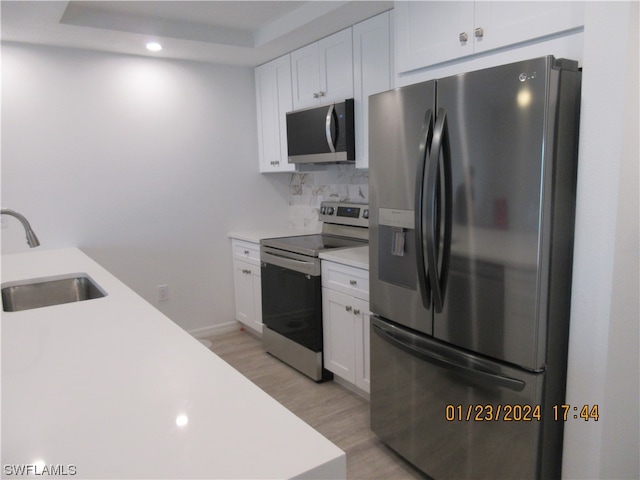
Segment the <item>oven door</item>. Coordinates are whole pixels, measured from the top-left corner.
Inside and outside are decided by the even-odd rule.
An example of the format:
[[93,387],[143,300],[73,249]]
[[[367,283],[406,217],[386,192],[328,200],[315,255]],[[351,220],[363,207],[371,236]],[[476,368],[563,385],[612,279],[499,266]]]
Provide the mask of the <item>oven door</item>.
[[322,313],[320,263],[319,259],[262,246],[261,253],[262,318],[265,327],[314,352],[322,352]]

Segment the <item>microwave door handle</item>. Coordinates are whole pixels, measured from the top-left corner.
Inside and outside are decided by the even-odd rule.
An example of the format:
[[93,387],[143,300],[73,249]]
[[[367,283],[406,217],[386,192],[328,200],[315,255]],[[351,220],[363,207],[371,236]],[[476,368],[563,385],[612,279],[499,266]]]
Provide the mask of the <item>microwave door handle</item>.
[[331,153],[335,153],[335,145],[332,136],[331,132],[331,128],[334,110],[334,106],[335,105],[331,104],[328,109],[325,121],[325,131],[327,143],[329,147]]

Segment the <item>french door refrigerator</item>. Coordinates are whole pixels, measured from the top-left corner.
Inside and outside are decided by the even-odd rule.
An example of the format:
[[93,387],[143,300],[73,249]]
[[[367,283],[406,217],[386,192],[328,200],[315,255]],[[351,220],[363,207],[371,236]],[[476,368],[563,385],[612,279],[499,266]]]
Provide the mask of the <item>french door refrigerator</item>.
[[568,416],[563,417],[568,339],[581,74],[575,62],[549,56],[398,88],[370,97],[370,292],[372,317],[371,338],[371,428],[386,443],[429,476],[439,478],[560,478],[563,422],[574,417],[573,405]]

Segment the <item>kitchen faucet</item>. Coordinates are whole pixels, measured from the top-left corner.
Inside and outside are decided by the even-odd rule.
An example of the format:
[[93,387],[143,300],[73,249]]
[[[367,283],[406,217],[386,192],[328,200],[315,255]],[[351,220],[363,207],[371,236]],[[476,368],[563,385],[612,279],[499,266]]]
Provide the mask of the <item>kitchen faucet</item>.
[[8,209],[0,209],[0,214],[13,216],[19,220],[22,224],[25,230],[27,242],[30,248],[39,247],[40,243],[37,237],[33,231],[27,219],[22,215],[14,210]]

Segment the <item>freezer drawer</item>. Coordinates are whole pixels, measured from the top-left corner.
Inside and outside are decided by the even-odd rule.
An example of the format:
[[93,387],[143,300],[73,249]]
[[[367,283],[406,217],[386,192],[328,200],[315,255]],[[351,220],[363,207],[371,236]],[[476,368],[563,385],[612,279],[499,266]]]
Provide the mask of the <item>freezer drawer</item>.
[[541,447],[541,431],[544,424],[544,411],[541,405],[546,373],[535,374],[473,355],[372,316],[371,337],[371,428],[383,441],[424,472],[437,479],[536,478],[540,477]]

